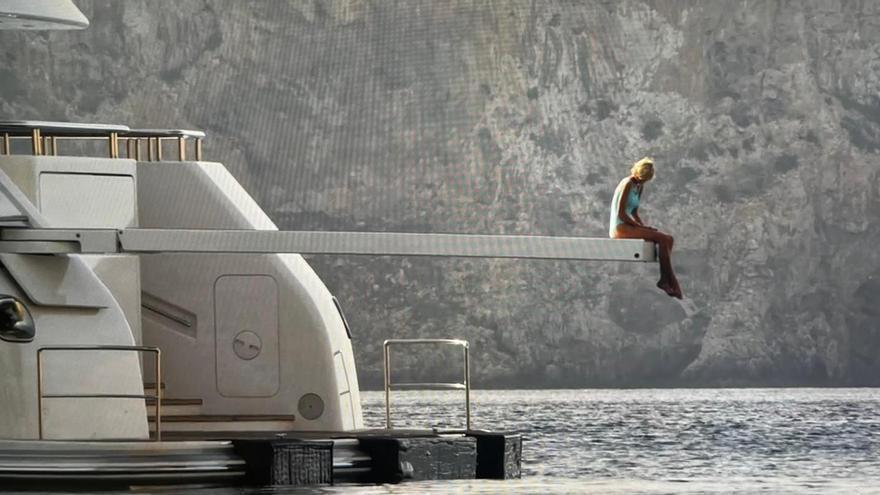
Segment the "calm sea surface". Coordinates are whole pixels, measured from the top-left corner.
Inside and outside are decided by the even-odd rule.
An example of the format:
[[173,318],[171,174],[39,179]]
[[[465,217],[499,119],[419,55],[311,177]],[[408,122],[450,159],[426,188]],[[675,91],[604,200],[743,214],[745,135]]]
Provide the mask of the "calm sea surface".
[[[817,493],[880,493],[880,389],[645,389],[639,390],[574,390],[472,391],[474,428],[516,430],[524,434],[524,480],[507,484],[462,484],[461,489],[493,491],[512,489],[516,491],[622,493],[714,492]],[[399,392],[392,396],[394,426],[463,425],[463,393]],[[365,420],[378,427],[384,423],[384,394],[364,393]],[[424,489],[444,490],[444,486],[425,484]],[[398,491],[382,488],[375,493]]]
[[[669,389],[661,390],[477,390],[472,392],[474,428],[520,431],[524,436],[524,479],[515,481],[426,482],[376,486],[341,486],[316,489],[207,489],[193,492],[202,495],[325,493],[597,493],[880,493],[880,389]],[[394,426],[458,428],[464,424],[463,393],[406,391],[392,395]],[[384,395],[380,392],[363,393],[366,426],[384,426]]]
[[[880,389],[646,389],[637,390],[477,390],[472,392],[474,428],[520,431],[524,436],[524,478],[513,482],[425,483],[363,488],[361,493],[407,493],[461,491],[544,493],[590,492],[594,493],[747,492],[782,493],[880,493]],[[392,395],[392,418],[395,427],[461,427],[464,423],[463,393],[405,391]],[[363,393],[364,415],[368,426],[384,426],[384,394],[380,392]]]

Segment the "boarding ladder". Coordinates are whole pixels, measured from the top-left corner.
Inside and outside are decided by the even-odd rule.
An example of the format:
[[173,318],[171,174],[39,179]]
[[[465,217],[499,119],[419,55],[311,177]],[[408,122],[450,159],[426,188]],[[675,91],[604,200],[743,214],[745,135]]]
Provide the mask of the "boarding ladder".
[[54,345],[37,348],[37,376],[38,424],[39,440],[44,439],[43,408],[43,399],[72,398],[80,399],[101,398],[111,398],[134,399],[154,401],[156,434],[153,440],[161,442],[161,408],[162,396],[161,387],[157,386],[154,394],[114,394],[104,393],[82,394],[58,393],[46,393],[44,388],[43,359],[43,354],[52,351],[106,351],[127,352],[150,353],[154,355],[155,376],[156,384],[161,384],[161,354],[159,348],[146,346],[110,345]]
[[[384,341],[384,381],[386,428],[392,429],[391,414],[391,387],[399,389],[440,390],[465,390],[466,431],[471,431],[470,385],[469,362],[469,345],[467,341],[458,339],[392,339]],[[398,383],[391,383],[390,351],[392,346],[409,346],[411,345],[441,345],[460,346],[463,351],[463,382],[445,383],[414,382]]]

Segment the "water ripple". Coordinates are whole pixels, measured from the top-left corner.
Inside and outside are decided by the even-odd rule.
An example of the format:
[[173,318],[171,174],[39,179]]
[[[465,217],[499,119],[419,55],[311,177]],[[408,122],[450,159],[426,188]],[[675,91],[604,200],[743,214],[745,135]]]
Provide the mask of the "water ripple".
[[[691,485],[697,491],[710,491],[707,480],[732,488],[749,480],[746,491],[844,492],[856,487],[859,493],[880,488],[880,426],[880,389],[669,389],[660,390],[591,390],[476,391],[472,392],[474,427],[518,431],[524,434],[524,475],[528,478],[579,480],[612,492],[614,484],[637,482],[646,490],[655,482],[667,487],[658,490],[681,491],[681,487],[668,487],[668,483]],[[396,392],[392,400],[396,426],[456,428],[463,424],[462,396],[454,392]],[[365,418],[370,426],[382,426],[384,419],[384,396],[380,393],[363,393]]]
[[[165,489],[162,493],[194,493],[200,495],[274,495],[324,493],[330,494],[563,493],[626,494],[704,493],[833,494],[880,493],[880,389],[703,389],[695,390],[557,390],[501,391],[473,390],[473,419],[475,428],[518,431],[524,437],[523,479],[510,481],[472,480],[373,485],[296,488],[222,488],[195,490]],[[464,421],[462,393],[406,391],[393,393],[395,427],[462,428]],[[368,391],[362,395],[366,426],[384,426],[384,394]]]

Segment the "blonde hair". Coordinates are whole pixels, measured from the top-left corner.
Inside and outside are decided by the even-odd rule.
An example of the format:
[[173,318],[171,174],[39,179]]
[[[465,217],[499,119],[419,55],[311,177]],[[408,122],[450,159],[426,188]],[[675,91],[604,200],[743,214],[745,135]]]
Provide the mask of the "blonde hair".
[[645,157],[635,163],[631,169],[631,174],[638,179],[642,181],[650,180],[654,175],[654,164],[652,158]]

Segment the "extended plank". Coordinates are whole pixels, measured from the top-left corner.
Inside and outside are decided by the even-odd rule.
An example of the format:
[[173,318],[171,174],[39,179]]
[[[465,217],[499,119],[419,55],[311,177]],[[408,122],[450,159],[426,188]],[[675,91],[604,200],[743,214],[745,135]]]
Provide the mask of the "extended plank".
[[[68,243],[68,248],[57,252],[103,253],[119,252],[138,253],[291,253],[323,255],[423,256],[615,261],[656,262],[654,243],[638,240],[620,240],[600,238],[506,235],[365,232],[236,230],[170,229],[125,229],[116,231],[107,229],[2,229],[0,252],[22,252],[30,243],[52,253],[53,242]],[[79,247],[70,250],[71,242]]]

